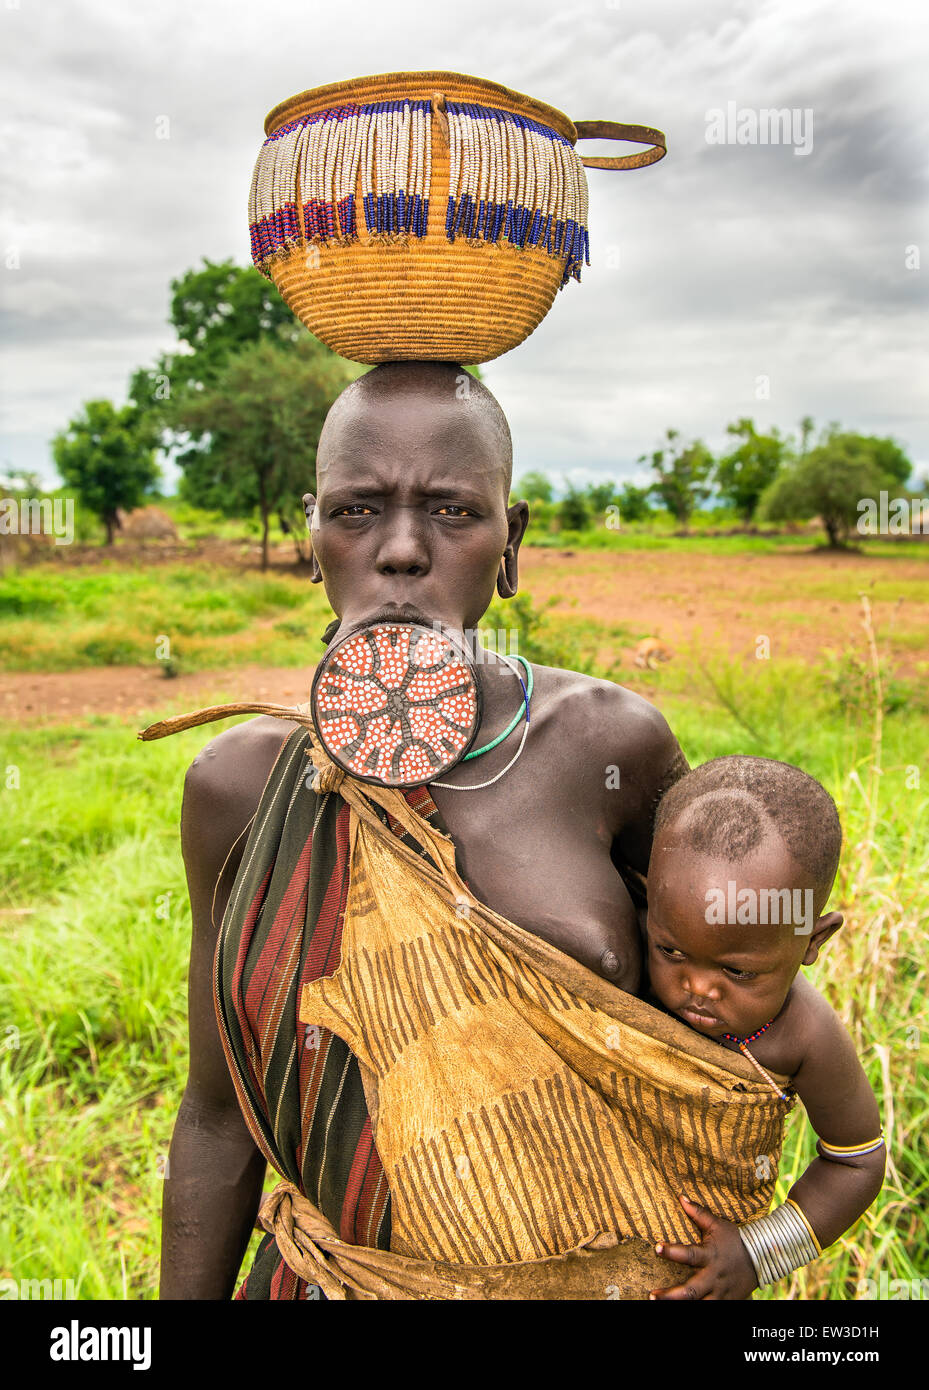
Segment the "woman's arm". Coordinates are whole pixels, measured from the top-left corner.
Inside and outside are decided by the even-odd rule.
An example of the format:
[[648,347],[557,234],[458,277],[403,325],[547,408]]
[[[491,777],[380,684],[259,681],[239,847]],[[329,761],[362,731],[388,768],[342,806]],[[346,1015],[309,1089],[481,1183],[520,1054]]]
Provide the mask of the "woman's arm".
[[[188,989],[190,1054],[188,1079],[173,1134],[164,1189],[160,1297],[164,1299],[227,1299],[231,1297],[260,1203],[266,1164],[243,1119],[220,1039],[213,1002],[212,972],[217,935],[244,845],[245,833],[281,740],[292,728],[277,721],[273,742],[255,737],[255,725],[265,721],[250,721],[219,736],[197,758],[187,773],[181,823],[181,835],[192,913],[192,940]],[[220,883],[213,912],[213,890],[222,872]]]

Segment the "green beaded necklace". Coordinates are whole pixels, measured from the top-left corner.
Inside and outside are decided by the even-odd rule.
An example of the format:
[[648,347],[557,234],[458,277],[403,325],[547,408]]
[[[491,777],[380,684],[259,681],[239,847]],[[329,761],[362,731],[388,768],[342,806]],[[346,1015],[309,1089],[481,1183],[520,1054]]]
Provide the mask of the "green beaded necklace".
[[471,760],[491,750],[500,744],[513,730],[524,716],[528,724],[530,716],[529,703],[533,689],[533,676],[530,664],[523,657],[516,655],[515,660],[521,663],[526,670],[528,685],[519,677],[524,697],[524,703],[519,712],[503,732],[491,742],[479,749],[470,752],[463,756],[462,761]]

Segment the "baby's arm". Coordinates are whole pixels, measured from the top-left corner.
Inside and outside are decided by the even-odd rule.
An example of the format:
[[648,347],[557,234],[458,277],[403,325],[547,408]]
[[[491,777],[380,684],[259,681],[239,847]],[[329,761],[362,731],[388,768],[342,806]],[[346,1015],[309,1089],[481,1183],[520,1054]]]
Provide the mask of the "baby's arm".
[[[845,1027],[823,997],[802,976],[795,986],[797,997],[792,1029],[803,1041],[792,1083],[819,1138],[819,1157],[813,1160],[788,1192],[788,1199],[799,1207],[822,1250],[849,1229],[874,1201],[884,1180],[885,1146],[861,1154],[829,1152],[867,1146],[881,1135],[878,1104]],[[687,1199],[681,1199],[685,1210],[703,1234],[701,1245],[665,1245],[656,1248],[663,1257],[696,1266],[694,1275],[683,1285],[657,1291],[651,1296],[666,1299],[745,1298],[758,1286],[755,1272],[735,1225]]]
[[787,1194],[802,1210],[822,1248],[831,1244],[857,1221],[875,1199],[883,1182],[886,1153],[883,1145],[865,1154],[832,1154],[831,1149],[847,1150],[873,1142],[881,1135],[881,1123],[877,1102],[846,1029],[828,1003],[809,985],[803,992],[805,1053],[792,1082],[819,1140],[818,1154]]

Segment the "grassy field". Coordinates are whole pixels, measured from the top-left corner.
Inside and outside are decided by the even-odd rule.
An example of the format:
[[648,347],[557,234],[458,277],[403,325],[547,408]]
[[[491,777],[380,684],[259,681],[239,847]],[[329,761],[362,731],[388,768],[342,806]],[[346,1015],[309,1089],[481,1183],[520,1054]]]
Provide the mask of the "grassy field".
[[[186,965],[190,923],[177,830],[184,769],[215,730],[195,730],[149,746],[135,742],[135,725],[102,715],[49,727],[0,724],[3,836],[0,840],[0,1109],[4,1221],[0,1230],[0,1279],[72,1279],[80,1299],[150,1298],[156,1295],[162,1175],[186,1068]],[[666,667],[634,676],[671,722],[692,764],[736,750],[793,760],[824,782],[838,802],[847,839],[833,904],[846,914],[846,926],[808,973],[846,1019],[881,1104],[890,1155],[886,1186],[872,1210],[811,1269],[778,1288],[777,1297],[854,1298],[861,1279],[915,1279],[929,1273],[925,1212],[929,1164],[924,1137],[929,1109],[926,929],[929,924],[929,721],[924,682],[899,682],[890,654],[872,649],[866,625],[843,634],[834,666],[786,660],[745,662],[696,645]],[[285,665],[307,631],[316,640],[329,615],[320,588],[288,575],[224,572],[183,565],[156,572],[128,567],[34,568],[0,580],[0,634],[8,666],[40,672],[113,662],[152,661],[158,634],[170,633],[180,662],[204,668],[255,659]],[[628,623],[546,611],[530,595],[493,609],[499,626],[520,629],[520,651],[530,659],[627,680],[630,673],[602,655],[636,632]],[[791,1117],[782,1169],[782,1193],[813,1154],[810,1131],[801,1112]],[[790,593],[800,618],[806,592]]]
[[[320,587],[292,575],[268,575],[180,563],[157,568],[121,565],[110,559],[94,569],[38,566],[9,575],[0,586],[0,621],[3,633],[5,670],[60,671],[96,666],[145,664],[167,659],[183,670],[218,669],[247,662],[283,665],[306,658],[306,647],[327,622],[330,611]],[[161,656],[167,637],[169,657]]]

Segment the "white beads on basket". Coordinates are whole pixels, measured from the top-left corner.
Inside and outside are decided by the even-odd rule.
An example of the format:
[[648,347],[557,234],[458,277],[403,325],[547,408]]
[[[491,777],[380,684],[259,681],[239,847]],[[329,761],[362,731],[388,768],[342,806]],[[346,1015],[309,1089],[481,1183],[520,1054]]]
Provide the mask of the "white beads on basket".
[[[370,237],[397,239],[426,236],[429,198],[441,192],[432,188],[432,103],[409,99],[345,106],[305,116],[283,126],[266,139],[254,170],[249,201],[253,260],[269,279],[268,263],[304,242],[356,239],[362,230]],[[450,241],[460,236],[473,243],[507,241],[521,248],[533,245],[564,261],[564,279],[579,278],[581,264],[587,260],[587,188],[582,163],[570,142],[555,130],[506,110],[449,101],[444,104],[450,154],[445,233]],[[360,186],[361,208],[354,207]]]

